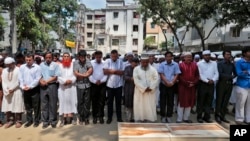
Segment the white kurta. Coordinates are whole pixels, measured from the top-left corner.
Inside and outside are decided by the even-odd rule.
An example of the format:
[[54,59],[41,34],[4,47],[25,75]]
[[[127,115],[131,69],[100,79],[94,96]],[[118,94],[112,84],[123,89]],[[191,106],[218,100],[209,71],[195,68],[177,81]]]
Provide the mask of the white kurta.
[[[134,111],[134,119],[137,121],[149,120],[150,121],[155,121],[157,120],[156,105],[156,93],[158,85],[159,80],[159,76],[157,70],[150,65],[149,66],[146,70],[144,70],[140,67],[142,66],[138,66],[134,69],[133,74],[134,81],[135,85],[134,100],[134,107],[133,105]],[[145,92],[145,91],[147,87],[148,87],[153,90],[149,92]]]
[[[68,68],[64,68],[61,63],[59,66],[59,67],[61,74],[58,78],[59,86],[58,92],[59,106],[59,115],[73,113],[77,113],[77,95],[75,83],[76,82],[76,78],[73,72],[73,63],[70,64],[72,65]],[[72,82],[72,84],[70,85],[64,85],[67,80],[71,80]]]
[[[2,83],[3,91],[4,95],[2,105],[2,112],[9,112],[9,111],[13,113],[21,113],[25,111],[24,104],[24,102],[22,92],[19,86],[19,82],[18,78],[19,72],[19,68],[17,67],[15,67],[13,71],[12,79],[10,76],[8,79],[8,73],[9,75],[8,68],[3,69],[2,76]],[[12,93],[9,93],[9,89],[14,89],[16,90]],[[10,79],[12,80],[9,80]]]

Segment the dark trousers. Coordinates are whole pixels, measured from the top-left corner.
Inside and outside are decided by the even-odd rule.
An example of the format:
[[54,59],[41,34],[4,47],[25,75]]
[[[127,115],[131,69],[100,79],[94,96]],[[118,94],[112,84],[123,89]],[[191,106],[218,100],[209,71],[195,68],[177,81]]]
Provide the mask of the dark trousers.
[[58,93],[57,84],[55,83],[51,84],[47,85],[49,86],[42,87],[42,85],[40,89],[41,101],[41,106],[42,120],[44,125],[49,124],[53,125],[57,124],[57,111]]
[[87,88],[83,89],[77,88],[77,99],[78,101],[77,108],[79,116],[79,121],[82,122],[86,120],[88,120],[90,113],[90,88]]
[[[205,120],[209,120],[210,118],[210,110],[212,106],[212,102],[214,97],[214,84],[210,84],[206,83],[200,81],[197,97],[197,119],[201,119],[204,118]],[[204,115],[203,117],[203,113],[204,111]]]
[[[24,101],[24,103],[26,111],[26,116],[27,122],[32,122],[39,123],[40,121],[41,116],[40,103],[40,86],[38,86],[34,88],[27,91],[23,91]],[[34,119],[33,121],[33,117],[32,115],[34,111]]]
[[115,88],[111,88],[107,87],[108,101],[108,119],[112,119],[113,113],[113,102],[115,97],[116,112],[117,118],[118,119],[122,119],[121,113],[121,109],[122,93],[122,87]]
[[228,103],[230,98],[233,86],[232,81],[220,81],[217,83],[216,92],[216,107],[215,116],[221,116],[219,117],[224,118],[226,114],[227,110]]
[[[173,113],[174,101],[174,89],[173,85],[172,87],[166,87],[164,84],[160,83],[160,112],[162,117],[172,117]],[[167,106],[167,113],[166,110],[166,104]]]
[[92,113],[94,118],[98,118],[97,117],[103,118],[104,116],[104,110],[106,94],[106,83],[104,83],[100,85],[92,84],[91,85],[91,90],[92,106]]

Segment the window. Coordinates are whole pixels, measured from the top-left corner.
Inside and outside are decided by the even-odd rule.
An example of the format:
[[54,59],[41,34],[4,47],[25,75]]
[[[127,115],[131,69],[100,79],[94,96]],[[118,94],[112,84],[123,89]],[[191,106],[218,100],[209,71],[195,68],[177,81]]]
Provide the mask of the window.
[[92,37],[92,33],[87,33],[87,37]]
[[119,44],[119,39],[112,39],[112,45],[114,46],[118,46]]
[[92,42],[90,41],[87,42],[88,47],[92,47]]
[[87,15],[87,19],[90,20],[92,20],[93,16],[91,15]]
[[104,45],[104,38],[99,38],[98,41],[98,45]]
[[153,23],[151,23],[151,28],[155,28],[155,24]]
[[133,45],[138,45],[138,39],[133,39]]
[[92,29],[92,24],[87,24],[87,28],[90,29]]
[[137,12],[133,12],[133,18],[139,18],[139,13]]
[[114,31],[118,31],[118,27],[120,27],[118,25],[114,25],[113,28]]
[[133,25],[133,32],[138,32],[138,25]]
[[231,37],[240,37],[240,35],[241,29],[238,27],[231,27],[230,29],[230,33]]
[[114,18],[118,18],[119,13],[118,12],[114,12],[113,15]]

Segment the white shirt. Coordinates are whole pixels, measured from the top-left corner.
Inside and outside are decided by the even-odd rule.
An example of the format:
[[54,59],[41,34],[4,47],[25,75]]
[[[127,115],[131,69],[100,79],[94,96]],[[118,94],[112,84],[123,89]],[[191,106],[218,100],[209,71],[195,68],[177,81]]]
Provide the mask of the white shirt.
[[210,79],[214,81],[215,83],[218,79],[219,75],[218,71],[217,64],[215,61],[211,61],[211,59],[208,63],[204,60],[200,61],[197,63],[199,71],[200,76],[200,80],[206,83],[208,83],[209,80],[207,79]]
[[93,68],[93,72],[91,76],[89,78],[90,82],[95,84],[98,80],[100,80],[102,84],[103,83],[107,81],[107,75],[104,75],[103,69],[104,67],[104,61],[101,61],[101,63],[97,63],[97,62],[96,60],[92,60],[91,63]]
[[[107,87],[112,88],[117,88],[123,86],[123,75],[117,75],[111,74],[107,77],[109,77],[107,81]],[[119,59],[118,59],[114,62],[113,60],[109,59],[107,59],[104,66],[104,69],[111,69],[124,71],[124,66],[123,62]]]

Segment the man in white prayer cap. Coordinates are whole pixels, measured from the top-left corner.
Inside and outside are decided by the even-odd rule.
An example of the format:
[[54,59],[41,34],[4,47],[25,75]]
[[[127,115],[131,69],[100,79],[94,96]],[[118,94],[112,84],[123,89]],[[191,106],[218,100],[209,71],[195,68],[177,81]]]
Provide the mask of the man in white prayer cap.
[[200,55],[199,54],[195,54],[194,59],[195,62],[199,62],[200,60]]
[[134,69],[133,74],[134,82],[135,86],[134,95],[134,120],[143,122],[142,121],[146,122],[148,121],[153,122],[157,120],[156,105],[156,91],[159,83],[159,76],[156,69],[149,65],[149,57],[146,55],[141,57],[141,64]]
[[211,53],[210,50],[206,50],[202,52],[203,58],[203,60],[197,63],[199,71],[200,81],[200,85],[198,90],[197,99],[197,121],[201,123],[204,121],[209,123],[213,121],[211,121],[210,111],[214,94],[214,87],[215,83],[218,79],[219,76],[218,71],[217,64],[215,61],[211,61],[210,56]]
[[177,123],[185,122],[186,123],[191,123],[193,122],[189,119],[191,108],[195,105],[196,99],[196,85],[198,84],[199,78],[199,73],[198,68],[196,63],[192,61],[192,54],[191,52],[187,52],[183,54],[184,56],[184,60],[183,62],[179,64],[179,69],[180,67],[181,74],[179,74],[178,92],[178,98],[177,119]]
[[5,112],[6,114],[7,121],[5,125],[5,128],[8,128],[15,124],[16,128],[20,128],[22,125],[22,114],[24,111],[24,105],[22,92],[19,86],[18,75],[19,77],[19,68],[15,66],[15,61],[13,58],[9,57],[6,57],[4,61],[6,67],[3,71],[1,76],[2,80],[2,84],[4,96],[3,99],[2,108],[2,112]]

